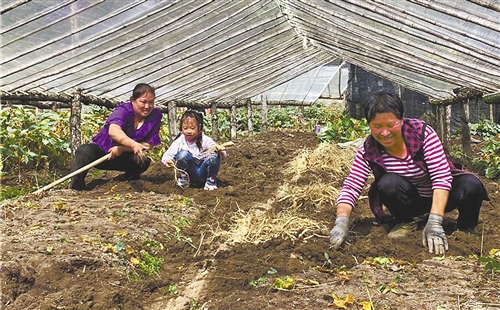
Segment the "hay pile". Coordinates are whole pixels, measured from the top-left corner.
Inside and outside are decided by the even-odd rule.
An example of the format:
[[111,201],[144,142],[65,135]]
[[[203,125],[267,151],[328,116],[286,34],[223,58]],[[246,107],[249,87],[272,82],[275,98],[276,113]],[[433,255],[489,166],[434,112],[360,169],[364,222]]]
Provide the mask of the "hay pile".
[[343,181],[349,172],[350,166],[354,158],[355,152],[352,148],[342,148],[333,143],[320,143],[316,149],[312,150],[304,150],[293,160],[292,160],[284,170],[284,175],[291,177],[291,182],[297,182],[306,174],[315,176],[318,181],[327,182],[331,185],[338,188],[342,186]]
[[252,243],[257,244],[265,242],[275,238],[289,239],[293,241],[301,238],[306,239],[310,236],[315,235],[325,229],[325,226],[311,219],[302,216],[293,210],[285,210],[273,215],[272,205],[267,204],[254,207],[246,212],[240,210],[232,215],[233,224],[228,231],[220,230],[213,233],[214,238],[220,237],[224,239],[227,244],[233,245],[237,243]]
[[[218,230],[213,232],[213,238],[222,237],[228,244],[243,243],[252,243],[256,244],[265,242],[275,238],[289,239],[293,241],[300,239],[305,240],[312,236],[327,237],[328,228],[332,223],[324,223],[302,216],[301,211],[307,208],[313,208],[319,210],[331,207],[333,215],[333,207],[344,179],[348,172],[353,159],[355,151],[351,149],[343,149],[332,143],[323,143],[313,150],[304,150],[285,167],[284,174],[289,181],[282,184],[276,194],[276,199],[265,204],[254,206],[246,212],[240,210],[232,215],[233,224],[228,231]],[[280,211],[274,213],[273,206],[277,201],[287,206]],[[315,179],[315,181],[304,185],[299,185],[301,178]]]

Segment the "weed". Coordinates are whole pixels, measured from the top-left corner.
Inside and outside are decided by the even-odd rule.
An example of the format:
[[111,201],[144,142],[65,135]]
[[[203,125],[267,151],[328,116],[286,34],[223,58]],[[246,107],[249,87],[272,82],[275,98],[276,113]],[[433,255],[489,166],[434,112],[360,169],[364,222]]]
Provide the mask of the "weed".
[[161,258],[156,257],[150,254],[146,251],[145,250],[141,250],[140,252],[141,256],[141,260],[138,262],[137,267],[139,271],[148,276],[155,275],[159,274],[158,273],[161,269],[161,264],[163,263],[163,259]]
[[190,220],[184,217],[180,217],[178,218],[174,218],[173,221],[175,223],[174,230],[174,234],[173,234],[175,239],[180,242],[187,242],[191,244],[192,244],[192,238],[190,237],[183,236],[181,232],[184,227],[189,227],[191,224]]
[[179,203],[184,206],[187,207],[191,205],[192,203],[192,198],[187,197],[183,196],[179,196],[178,199]]
[[328,253],[325,252],[324,255],[326,261],[323,265],[323,266],[327,263],[330,265],[332,265],[332,262],[328,254]]
[[191,299],[189,307],[189,310],[193,310],[198,309],[199,305],[198,301],[194,300],[196,299]]
[[485,263],[484,268],[486,270],[492,271],[491,272],[492,279],[494,278],[495,272],[500,272],[500,250],[498,249],[492,249],[489,254],[489,256],[483,257],[479,257],[478,260],[480,262]]
[[163,249],[163,245],[160,243],[156,241],[152,240],[145,240],[143,243],[143,245],[147,246],[153,249],[158,249],[156,248]]
[[25,194],[26,193],[25,189],[20,189],[15,187],[9,186],[2,186],[2,188],[0,188],[0,201],[7,200],[5,199],[17,198]]
[[112,217],[117,218],[124,218],[125,216],[124,212],[120,211],[114,211],[112,215]]
[[250,281],[250,286],[255,287],[256,287],[262,284],[266,281],[266,278],[264,277],[259,277],[258,279]]
[[170,284],[164,289],[165,293],[172,294],[174,295],[178,293],[177,286],[174,284]]

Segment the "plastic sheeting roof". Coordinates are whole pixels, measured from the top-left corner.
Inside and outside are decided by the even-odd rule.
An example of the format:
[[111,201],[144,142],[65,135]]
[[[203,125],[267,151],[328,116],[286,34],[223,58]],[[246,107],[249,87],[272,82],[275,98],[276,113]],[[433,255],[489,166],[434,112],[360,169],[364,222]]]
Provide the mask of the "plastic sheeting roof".
[[334,61],[344,60],[404,86],[435,98],[449,98],[456,87],[470,87],[493,93],[500,91],[500,4],[498,0],[367,0],[257,0],[224,1],[182,0],[3,0],[1,4],[1,74],[0,91],[10,94],[28,92],[71,94],[82,88],[83,94],[117,100],[128,100],[134,85],[140,82],[150,83],[157,88],[157,102],[165,103],[171,100],[206,102],[213,100],[232,102],[237,99],[250,98],[318,67]]
[[[336,98],[340,98],[340,96],[347,86],[347,78],[345,70],[341,72],[342,64],[336,65],[331,64],[318,67],[278,86],[264,92],[268,100],[277,104],[280,103],[292,102],[305,104],[305,105],[314,103],[323,95],[330,97],[336,96]],[[336,89],[335,95],[328,89],[327,89],[330,84],[334,84]],[[252,98],[253,101],[260,101],[262,96],[257,96]],[[343,79],[341,84],[340,76],[343,72]],[[333,81],[334,77],[338,77]]]

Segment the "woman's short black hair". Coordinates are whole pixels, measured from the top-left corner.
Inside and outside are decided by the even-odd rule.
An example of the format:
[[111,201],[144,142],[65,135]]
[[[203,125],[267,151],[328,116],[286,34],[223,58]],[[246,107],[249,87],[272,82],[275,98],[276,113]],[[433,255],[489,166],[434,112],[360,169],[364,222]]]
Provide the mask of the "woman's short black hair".
[[136,100],[142,96],[147,93],[151,93],[154,97],[155,95],[155,89],[151,86],[149,84],[143,83],[138,83],[134,88],[132,95],[130,99],[131,101]]
[[398,119],[402,119],[404,115],[404,106],[399,96],[393,93],[383,90],[374,93],[367,98],[363,105],[364,112],[367,123],[370,123],[373,118],[378,114],[383,113],[393,113]]

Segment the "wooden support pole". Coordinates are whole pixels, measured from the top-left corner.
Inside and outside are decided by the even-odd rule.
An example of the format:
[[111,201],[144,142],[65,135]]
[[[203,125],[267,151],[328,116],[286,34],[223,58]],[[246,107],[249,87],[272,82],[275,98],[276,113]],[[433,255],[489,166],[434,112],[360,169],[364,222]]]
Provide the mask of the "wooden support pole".
[[462,142],[462,147],[463,153],[462,158],[463,162],[466,166],[470,166],[472,162],[472,156],[471,139],[469,125],[469,113],[468,109],[469,105],[469,99],[465,100],[467,101],[463,101],[460,105],[460,118],[461,122]]
[[82,104],[80,99],[81,95],[81,89],[78,89],[74,94],[71,103],[71,108],[69,124],[70,124],[71,149],[72,155],[74,155],[77,149],[81,144],[81,130],[80,126],[81,122],[81,114]]
[[218,123],[217,106],[216,102],[212,102],[211,106],[212,126],[212,136],[213,140],[217,142],[220,138],[219,134]]
[[237,107],[236,105],[232,105],[231,107],[230,116],[231,134],[231,140],[233,140],[237,139]]
[[443,120],[444,126],[444,133],[443,131],[444,136],[443,141],[444,145],[444,149],[448,152],[450,151],[451,130],[451,105],[446,105],[444,108],[445,113],[444,114],[444,122]]
[[264,92],[261,96],[261,102],[262,108],[261,106],[262,125],[262,132],[265,133],[268,131],[268,111],[267,96]]
[[253,135],[253,128],[252,113],[252,109],[251,100],[249,99],[248,98],[246,102],[247,106],[247,110],[248,126],[248,134],[249,136]]
[[168,102],[167,111],[168,109],[168,115],[167,113],[168,119],[168,127],[171,141],[176,137],[178,133],[177,118],[177,108],[175,102]]
[[443,136],[444,129],[443,124],[443,106],[441,105],[437,105],[435,106],[436,120],[437,124],[436,129],[438,136],[441,139],[439,140],[443,141],[444,134]]
[[[489,118],[491,122],[494,122],[494,111],[493,106],[491,103],[489,106]],[[476,100],[476,105],[477,103],[477,98]]]

